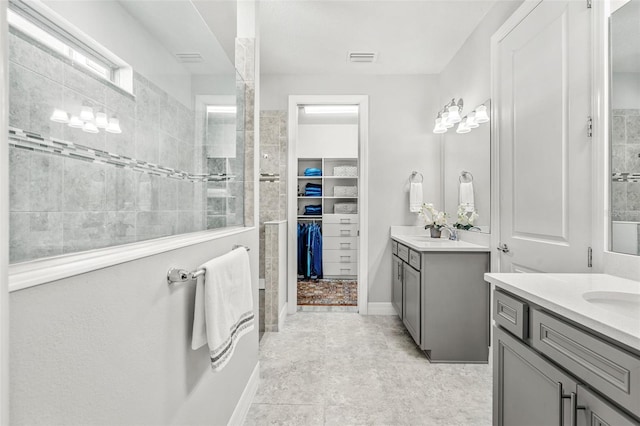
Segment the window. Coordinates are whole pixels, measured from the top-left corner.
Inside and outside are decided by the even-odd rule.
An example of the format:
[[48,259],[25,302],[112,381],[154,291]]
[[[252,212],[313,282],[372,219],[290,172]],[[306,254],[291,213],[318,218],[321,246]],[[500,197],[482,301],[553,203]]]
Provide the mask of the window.
[[105,48],[95,42],[83,41],[73,35],[81,32],[69,23],[63,28],[53,22],[62,22],[51,9],[44,9],[36,3],[27,3],[22,0],[10,0],[10,7],[7,14],[7,18],[9,26],[22,33],[53,51],[101,78],[131,93],[133,84],[132,80],[133,74],[130,66]]

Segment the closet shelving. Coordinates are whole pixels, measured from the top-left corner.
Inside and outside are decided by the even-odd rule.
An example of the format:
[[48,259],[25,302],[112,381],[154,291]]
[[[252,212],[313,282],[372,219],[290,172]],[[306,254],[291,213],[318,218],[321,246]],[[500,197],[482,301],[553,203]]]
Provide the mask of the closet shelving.
[[[325,157],[321,158],[298,158],[298,195],[297,202],[298,220],[302,223],[312,221],[322,223],[323,245],[323,269],[325,277],[346,278],[352,279],[357,273],[358,199],[358,158],[334,158]],[[305,185],[310,182],[322,185],[322,196],[304,196]],[[304,215],[306,205],[322,205],[322,215]],[[348,212],[335,212],[337,203],[353,204],[357,207]],[[304,170],[310,167],[322,169],[322,176],[304,176]],[[336,187],[356,187],[355,191],[342,195],[336,195]],[[335,167],[348,168],[352,175],[344,176],[335,174]],[[346,188],[341,188],[344,193]]]

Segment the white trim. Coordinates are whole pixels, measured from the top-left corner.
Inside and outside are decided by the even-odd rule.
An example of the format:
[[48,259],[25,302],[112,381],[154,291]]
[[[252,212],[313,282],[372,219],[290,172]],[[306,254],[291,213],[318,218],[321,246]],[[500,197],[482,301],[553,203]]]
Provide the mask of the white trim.
[[296,253],[297,219],[297,167],[296,142],[298,138],[298,104],[359,104],[359,196],[359,234],[358,291],[358,310],[360,314],[366,315],[368,310],[368,190],[368,164],[369,160],[368,139],[368,99],[368,95],[290,95],[288,103],[288,134],[289,138],[288,149],[288,218],[290,218],[288,228],[288,310],[289,314],[295,314],[297,310],[297,264]]
[[260,364],[258,360],[248,381],[227,425],[232,426],[243,425],[257,391],[260,377],[259,378]]
[[368,302],[368,315],[386,315],[390,316],[393,315],[397,315],[397,313],[391,302]]
[[[499,72],[499,54],[498,56],[499,43],[527,16],[543,1],[541,0],[525,0],[521,6],[515,11],[491,37],[491,116],[491,205],[491,240],[490,247],[498,247],[501,238],[500,219],[500,174],[499,170],[500,160],[499,150],[500,144],[499,123],[497,118],[502,107],[502,102],[499,96],[498,90],[501,79]],[[491,272],[500,272],[500,256],[496,255],[491,256]]]
[[9,292],[16,291],[104,268],[192,245],[248,232],[255,228],[239,227],[197,232],[161,238],[135,243],[88,251],[10,265],[9,270]]
[[[9,245],[9,160],[8,144],[4,141],[0,146],[0,239],[2,243],[0,247],[0,425],[9,424],[9,311],[8,277]],[[0,44],[0,134],[7,136],[8,128],[8,93],[9,89],[8,74],[8,53],[6,40]],[[6,16],[8,2],[1,2],[0,7],[0,34],[4,37],[8,32]]]
[[288,306],[287,302],[285,302],[279,313],[278,322],[278,331],[282,331],[283,328],[286,320],[288,309],[287,304]]

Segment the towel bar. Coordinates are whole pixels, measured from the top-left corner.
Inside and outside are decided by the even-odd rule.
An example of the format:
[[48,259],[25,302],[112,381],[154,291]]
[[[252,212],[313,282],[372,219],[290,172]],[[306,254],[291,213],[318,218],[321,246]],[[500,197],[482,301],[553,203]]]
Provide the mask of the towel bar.
[[[167,281],[168,285],[171,285],[177,283],[189,281],[193,280],[200,276],[205,274],[206,271],[204,269],[200,269],[190,272],[184,269],[176,268],[172,268],[174,267],[168,269],[167,276]],[[248,251],[250,251],[250,248],[242,245],[233,245],[232,250],[239,248],[244,248]]]

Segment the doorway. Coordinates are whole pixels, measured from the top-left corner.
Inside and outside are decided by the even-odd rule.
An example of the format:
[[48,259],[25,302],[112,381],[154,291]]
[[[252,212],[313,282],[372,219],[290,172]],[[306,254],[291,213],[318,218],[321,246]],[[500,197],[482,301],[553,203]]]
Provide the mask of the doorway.
[[289,228],[288,273],[288,314],[302,310],[344,310],[367,314],[367,192],[368,188],[367,161],[368,96],[299,96],[289,96],[288,205]]

